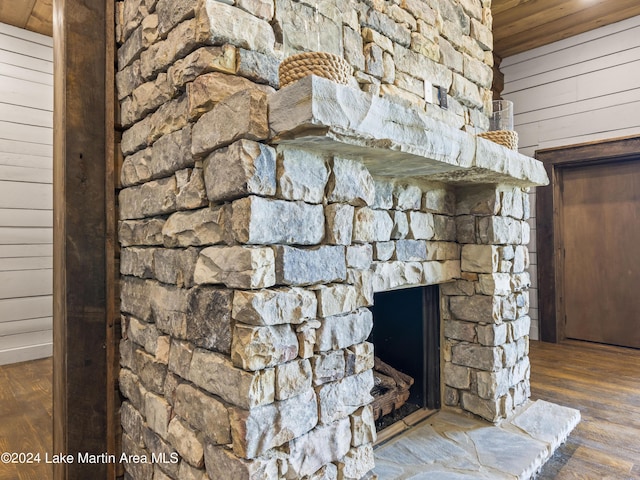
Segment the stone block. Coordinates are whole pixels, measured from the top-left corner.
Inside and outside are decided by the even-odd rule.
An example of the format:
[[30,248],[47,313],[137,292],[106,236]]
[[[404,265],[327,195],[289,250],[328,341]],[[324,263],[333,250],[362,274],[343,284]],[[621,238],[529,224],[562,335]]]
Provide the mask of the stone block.
[[335,245],[350,245],[352,241],[354,213],[354,207],[350,205],[336,203],[327,205],[324,210],[325,216],[325,240],[328,244]]
[[161,73],[153,80],[142,84],[135,88],[130,97],[121,102],[121,124],[126,127],[139,120],[144,116],[155,110],[164,103],[172,99],[178,92],[170,84],[165,73]]
[[477,336],[479,344],[486,346],[498,346],[504,344],[507,340],[507,335],[508,329],[505,323],[499,325],[491,324],[477,326]]
[[312,385],[312,380],[313,374],[311,364],[307,358],[300,360],[296,360],[281,364],[275,367],[275,396],[276,400],[284,400],[301,394],[310,389]]
[[433,239],[435,234],[436,234],[434,220],[434,214],[416,211],[409,211],[409,234],[407,238],[419,240],[429,240]]
[[357,374],[374,368],[374,348],[372,343],[368,342],[364,342],[348,347],[345,351],[345,374],[346,376]]
[[[203,469],[197,469],[193,467],[186,462],[180,462],[178,472],[178,477],[182,480],[208,480],[207,472]],[[206,450],[207,446],[205,444],[205,464],[206,462]]]
[[154,282],[147,301],[150,302],[154,319],[159,330],[175,337],[184,339],[187,331],[187,325],[188,311],[187,306],[188,290],[171,285]]
[[201,251],[197,261],[194,276],[195,284],[224,284],[230,288],[252,289],[269,287],[275,284],[276,278],[274,252],[270,247],[248,247],[234,246],[232,247],[208,247]]
[[159,335],[155,324],[140,321],[134,317],[127,317],[127,323],[128,325],[126,329],[128,339],[143,347],[148,353],[155,356]]
[[294,287],[269,290],[249,291],[236,290],[233,300],[233,318],[237,321],[252,325],[298,324],[317,315],[317,301],[315,293],[299,288]]
[[[286,47],[285,54],[290,54],[302,51],[317,51],[320,47],[327,52],[342,55],[342,18],[336,18],[336,14],[326,10],[339,8],[336,2],[326,2],[318,5],[316,13],[313,5],[285,0],[275,0],[275,23],[282,30],[286,31]],[[345,10],[355,13],[352,7]],[[345,21],[348,16],[344,15]],[[311,19],[306,21],[302,19]]]
[[370,268],[373,258],[373,249],[371,245],[367,244],[360,245],[351,245],[346,248],[346,257],[347,267],[363,270],[367,270]]
[[[239,48],[237,56],[237,74],[260,84],[266,84],[276,89],[279,84],[278,69],[280,61],[277,55],[265,54],[255,51]],[[273,0],[243,0],[246,2],[259,2],[269,4],[273,7]]]
[[166,39],[155,43],[141,53],[140,57],[141,63],[140,67],[143,78],[150,79],[160,71],[164,71],[178,59],[183,58],[196,48],[201,45],[202,35],[197,29],[196,21],[193,18],[182,22],[169,32]]
[[500,298],[491,296],[481,295],[476,295],[472,296],[460,296],[450,297],[449,303],[449,307],[452,314],[456,319],[474,322],[487,323],[500,323],[502,319],[501,314],[501,305]]
[[338,282],[346,280],[346,263],[345,246],[322,246],[314,248],[297,248],[289,246],[276,246],[275,250],[276,272],[276,283],[281,284],[299,286],[310,285],[318,283],[325,283]]
[[256,371],[290,361],[296,358],[298,353],[298,341],[294,331],[290,325],[258,326],[251,326],[236,324],[234,329],[232,341],[231,356],[234,365],[245,370]]
[[405,211],[408,210],[420,210],[422,201],[422,190],[416,185],[409,184],[404,182],[395,182],[393,192],[393,209]]
[[457,389],[469,389],[471,384],[471,371],[469,367],[461,366],[445,361],[443,371],[443,379],[445,384]]
[[148,246],[157,245],[162,245],[162,229],[166,220],[159,218],[145,218],[147,219],[120,221],[118,224],[118,236],[121,246],[144,245]]
[[391,260],[394,256],[395,252],[396,242],[392,241],[388,241],[384,242],[376,242],[373,244],[374,248],[374,260],[379,261],[386,261]]
[[391,237],[391,233],[393,229],[393,221],[390,215],[387,211],[379,210],[374,210],[368,207],[363,207],[355,209],[355,214],[353,234],[353,242],[358,243],[365,243],[389,241]]
[[377,440],[377,435],[372,407],[368,405],[355,411],[350,417],[352,439],[351,440],[351,446],[358,447],[368,444],[372,444]]
[[311,357],[311,363],[313,374],[313,384],[317,386],[322,384],[339,380],[345,376],[345,355],[343,350],[333,350],[335,351],[322,352]]
[[395,258],[399,261],[416,261],[427,260],[427,246],[425,241],[417,240],[397,240],[395,243]]
[[344,57],[347,62],[358,70],[365,70],[365,57],[363,51],[363,38],[359,31],[357,31],[347,26],[343,26]]
[[354,160],[335,157],[331,163],[331,173],[327,187],[327,200],[331,203],[348,203],[355,206],[364,206],[371,205],[375,202],[376,189],[373,178],[367,169],[361,162]]
[[158,15],[158,29],[161,36],[163,37],[180,22],[188,18],[192,18],[195,14],[198,4],[197,0],[158,0],[156,7],[156,11]]
[[456,223],[455,218],[447,216],[434,214],[433,218],[434,222],[434,233],[433,240],[446,241],[455,241],[457,236],[456,227]]
[[169,355],[168,369],[186,380],[189,378],[189,370],[194,349],[193,345],[186,341],[182,341],[177,339],[172,339]]
[[350,450],[351,431],[349,420],[345,418],[326,426],[319,426],[302,436],[291,441],[289,445],[289,457],[287,461],[287,478],[293,479],[308,478],[305,476],[313,474],[325,465],[340,459]]
[[324,317],[336,315],[353,311],[362,306],[361,299],[357,287],[352,285],[340,284],[333,284],[331,285],[321,285],[314,288],[318,301],[318,316]]
[[204,114],[193,127],[192,142],[192,151],[194,155],[203,155],[215,149],[226,146],[240,139],[245,139],[258,141],[266,139],[269,135],[267,116],[267,97],[265,93],[256,89],[247,89],[234,94],[215,105],[212,110]]
[[499,347],[493,347],[470,344],[459,344],[452,347],[452,363],[458,365],[470,367],[487,371],[496,371],[502,367],[502,349]]
[[530,330],[531,318],[528,316],[523,316],[514,321],[509,323],[509,326],[511,334],[511,338],[514,340],[518,340],[524,337],[529,335]]
[[475,414],[491,422],[496,422],[503,414],[503,410],[501,406],[501,399],[483,399],[472,393],[468,392],[462,392],[460,401],[463,409]]
[[195,263],[198,256],[198,250],[194,248],[182,249],[167,249],[159,248],[154,250],[154,275],[156,279],[164,283],[172,284],[188,288],[193,285],[193,275],[195,267]]
[[456,239],[458,243],[465,244],[472,244],[476,243],[476,217],[469,215],[463,215],[455,218],[456,230]]
[[195,168],[191,169],[183,169],[175,173],[177,187],[176,206],[178,210],[190,210],[200,208],[208,205],[206,195],[202,168]]
[[138,446],[143,447],[142,439],[145,420],[141,413],[129,402],[125,401],[121,404],[120,413],[120,422],[125,433],[129,435],[130,438],[138,440]]
[[176,388],[175,393],[175,401],[174,405],[175,413],[191,425],[196,430],[203,433],[212,444],[227,444],[231,442],[229,417],[226,406],[220,401],[189,384],[183,383]]
[[314,245],[320,243],[324,235],[325,218],[322,205],[312,205],[299,201],[295,202],[251,196],[234,201],[231,205],[231,215],[230,224],[233,236],[236,241],[247,244],[265,245],[281,244]]
[[120,101],[130,95],[133,90],[143,83],[143,81],[140,70],[140,60],[136,60],[128,66],[124,68],[120,68],[116,75],[116,87],[118,98]]
[[388,210],[393,207],[393,191],[394,185],[392,181],[378,178],[374,178],[374,187],[375,191],[373,204],[369,205],[373,208],[384,210],[384,209]]
[[178,212],[171,215],[167,220],[162,227],[162,235],[165,247],[182,247],[212,245],[223,243],[225,242],[225,210],[221,207],[210,207],[192,211]]
[[191,119],[196,119],[200,117],[205,113],[210,111],[215,106],[233,95],[245,90],[263,91],[269,93],[273,90],[264,86],[256,84],[245,78],[232,74],[227,74],[219,72],[213,72],[199,76],[192,82],[187,84],[188,110]]
[[[154,465],[150,463],[139,463],[131,462],[125,464],[125,471],[134,479],[153,478]],[[140,457],[150,458],[149,452],[143,448],[139,447],[127,434],[123,434],[122,443],[122,452],[128,455],[137,455]]]
[[147,392],[145,396],[145,415],[147,425],[155,432],[162,437],[166,438],[168,431],[168,426],[171,419],[172,413],[171,405],[162,397],[151,392]]
[[393,228],[391,234],[391,238],[396,240],[401,239],[405,239],[409,232],[409,222],[408,218],[407,213],[399,211],[392,212],[393,220]]
[[326,425],[343,418],[347,418],[359,408],[370,403],[373,399],[370,392],[374,385],[372,369],[364,372],[344,378],[338,381],[324,384],[316,387],[316,391],[319,405],[319,423]]
[[267,54],[272,53],[275,45],[275,36],[271,25],[265,20],[256,17],[242,9],[213,0],[203,0],[200,9],[197,13],[196,17],[200,31],[206,34],[207,42],[213,44],[224,44],[228,43],[242,48]]
[[193,351],[193,357],[191,361],[188,380],[207,391],[237,406],[247,409],[273,402],[274,398],[275,380],[274,369],[268,369],[258,372],[250,372],[234,367],[230,359],[226,356],[203,349],[198,348]]
[[146,389],[161,395],[163,394],[163,386],[167,371],[167,365],[157,360],[151,355],[139,349],[134,352],[135,370],[142,384]]
[[320,324],[319,320],[308,320],[296,328],[296,334],[298,338],[299,346],[299,356],[302,358],[311,358],[314,353],[314,348],[316,341],[316,331]]
[[207,475],[206,479],[219,479],[228,478],[248,480],[278,480],[278,461],[276,457],[270,456],[261,457],[250,460],[243,459],[237,456],[230,450],[224,447],[207,444],[204,452]]
[[367,444],[357,447],[352,447],[348,453],[338,463],[338,478],[345,480],[353,480],[365,478],[365,475],[375,467],[374,453],[372,444]]
[[499,257],[499,248],[493,245],[473,245],[469,244],[462,246],[461,257],[461,267],[463,271],[481,273],[493,273],[498,271]]
[[[163,478],[159,475],[169,476],[169,478],[175,478],[178,473],[180,456],[177,451],[166,441],[149,428],[145,428],[143,434],[143,439],[147,449],[151,452],[152,456],[148,456],[148,461],[155,457],[158,459],[165,459],[165,461],[160,461],[154,464],[154,478]],[[141,477],[144,478],[152,478],[150,477]]]
[[492,273],[490,274],[480,274],[479,276],[478,293],[485,295],[500,295],[502,296],[512,294],[512,289],[511,287],[512,281],[510,273]]
[[273,196],[276,192],[276,166],[275,151],[272,147],[253,141],[242,139],[222,149],[213,152],[204,162],[204,175],[208,200],[215,202],[226,201],[253,194],[265,196]]
[[252,459],[270,450],[305,434],[315,427],[318,421],[318,406],[313,389],[299,395],[282,401],[246,410],[231,408],[230,413],[231,425],[234,453],[243,458]]
[[325,187],[329,178],[329,169],[324,155],[308,151],[283,147],[279,147],[277,163],[278,193],[280,197],[289,200],[300,200],[310,203],[323,203]]
[[357,344],[361,343],[367,339],[373,326],[373,316],[370,310],[366,308],[361,308],[355,312],[342,315],[327,317],[321,320],[321,325],[317,332],[316,347],[316,352],[341,349]]
[[174,88],[182,89],[187,84],[208,73],[217,72],[231,74],[235,74],[237,69],[236,63],[238,56],[237,49],[233,46],[228,44],[220,46],[208,46],[199,48],[185,57],[174,62],[167,71],[167,75],[170,83]]
[[142,278],[153,278],[154,267],[153,262],[154,248],[144,248],[131,247],[127,248],[122,248],[120,254],[120,271],[121,275],[130,275]]
[[383,55],[383,51],[379,46],[373,43],[368,43],[364,45],[365,71],[368,74],[379,79],[384,76]]
[[177,451],[184,460],[194,467],[199,468],[204,465],[204,446],[203,441],[197,433],[178,417],[174,417],[169,424],[168,431],[167,440]]
[[188,312],[185,337],[198,346],[223,353],[229,354],[231,349],[231,316],[233,292],[229,290],[206,287],[196,287],[189,291],[188,300]]
[[149,302],[151,295],[153,282],[135,277],[126,276],[121,279],[120,287],[121,311],[132,315],[143,321],[148,322],[153,321],[152,311]]
[[176,210],[176,204],[177,186],[175,177],[170,177],[163,179],[149,182],[142,185],[126,188],[120,191],[119,198],[119,214],[121,220],[137,219],[170,213]]
[[483,217],[478,219],[478,237],[481,243],[495,245],[524,244],[524,228],[528,228],[528,224],[509,217],[488,216],[490,217]]
[[374,262],[373,267],[372,286],[374,292],[387,291],[399,287],[407,285],[420,285],[424,283],[423,268],[423,264],[418,262],[409,262],[392,261],[388,262]]
[[444,335],[446,338],[470,342],[475,342],[476,338],[476,326],[477,324],[469,322],[465,322],[454,320],[447,320],[444,324]]
[[130,370],[125,368],[121,368],[118,379],[120,390],[125,397],[129,400],[135,409],[139,412],[144,411],[145,405],[145,397],[147,390],[140,381],[139,377]]

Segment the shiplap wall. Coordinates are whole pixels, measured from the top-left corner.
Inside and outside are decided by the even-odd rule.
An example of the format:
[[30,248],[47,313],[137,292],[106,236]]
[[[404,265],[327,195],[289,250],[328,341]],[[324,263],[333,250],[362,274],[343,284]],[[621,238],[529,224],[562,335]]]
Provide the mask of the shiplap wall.
[[49,37],[0,23],[0,365],[49,356],[52,352],[52,205],[53,41]]
[[[611,25],[504,59],[500,67],[505,76],[503,97],[514,102],[514,124],[519,136],[520,152],[533,157],[536,150],[640,134],[640,15]],[[530,245],[532,286],[530,293],[532,326],[531,338],[538,339],[537,253],[535,217],[530,220],[532,228]],[[532,196],[532,213],[535,214],[535,192]]]

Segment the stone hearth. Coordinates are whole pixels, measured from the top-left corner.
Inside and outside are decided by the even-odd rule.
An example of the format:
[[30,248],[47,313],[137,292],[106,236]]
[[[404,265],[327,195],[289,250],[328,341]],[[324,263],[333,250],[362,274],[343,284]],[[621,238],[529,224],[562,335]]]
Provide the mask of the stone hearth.
[[[463,411],[497,424],[510,416],[529,399],[528,296],[529,187],[548,182],[541,163],[475,136],[487,126],[486,106],[490,98],[490,10],[479,1],[383,2],[325,0],[314,6],[291,0],[179,0],[127,0],[118,3],[119,67],[117,82],[121,105],[123,162],[119,197],[123,339],[120,346],[123,449],[127,454],[179,460],[125,465],[127,479],[357,480],[372,475],[376,434],[371,410],[374,350],[368,339],[375,319],[369,309],[375,292],[426,285],[440,285],[442,403],[445,409]],[[309,49],[309,35],[298,35],[300,18],[316,18],[313,30],[323,48],[342,55],[354,66],[355,78],[348,87],[310,76],[277,92],[277,65],[285,52]],[[449,111],[433,104],[433,87],[447,94]]]

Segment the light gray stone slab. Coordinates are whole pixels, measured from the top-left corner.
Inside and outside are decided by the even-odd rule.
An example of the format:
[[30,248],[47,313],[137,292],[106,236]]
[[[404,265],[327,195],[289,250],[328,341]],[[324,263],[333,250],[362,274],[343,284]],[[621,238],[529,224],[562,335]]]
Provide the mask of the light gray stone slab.
[[546,185],[548,180],[541,162],[437,121],[421,110],[407,106],[311,75],[269,96],[270,129],[276,143],[314,145],[317,149],[338,155],[360,157],[372,175],[400,177],[420,176],[446,182],[473,181],[485,183],[501,183],[523,186]]
[[556,448],[565,441],[569,434],[579,422],[581,416],[579,411],[575,409],[558,405],[542,400],[537,400],[524,411],[515,417],[510,423],[518,427],[535,439],[551,444],[552,449]]

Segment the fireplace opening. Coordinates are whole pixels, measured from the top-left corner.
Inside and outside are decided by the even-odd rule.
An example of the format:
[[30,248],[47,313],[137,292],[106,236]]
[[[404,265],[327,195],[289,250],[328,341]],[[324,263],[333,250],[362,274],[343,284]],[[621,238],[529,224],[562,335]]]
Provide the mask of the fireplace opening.
[[439,286],[433,285],[376,293],[374,297],[373,313],[374,325],[369,339],[374,345],[376,361],[374,369],[375,386],[372,392],[374,399],[373,406],[377,429],[381,430],[418,410],[424,409],[435,410],[440,408],[440,331]]

